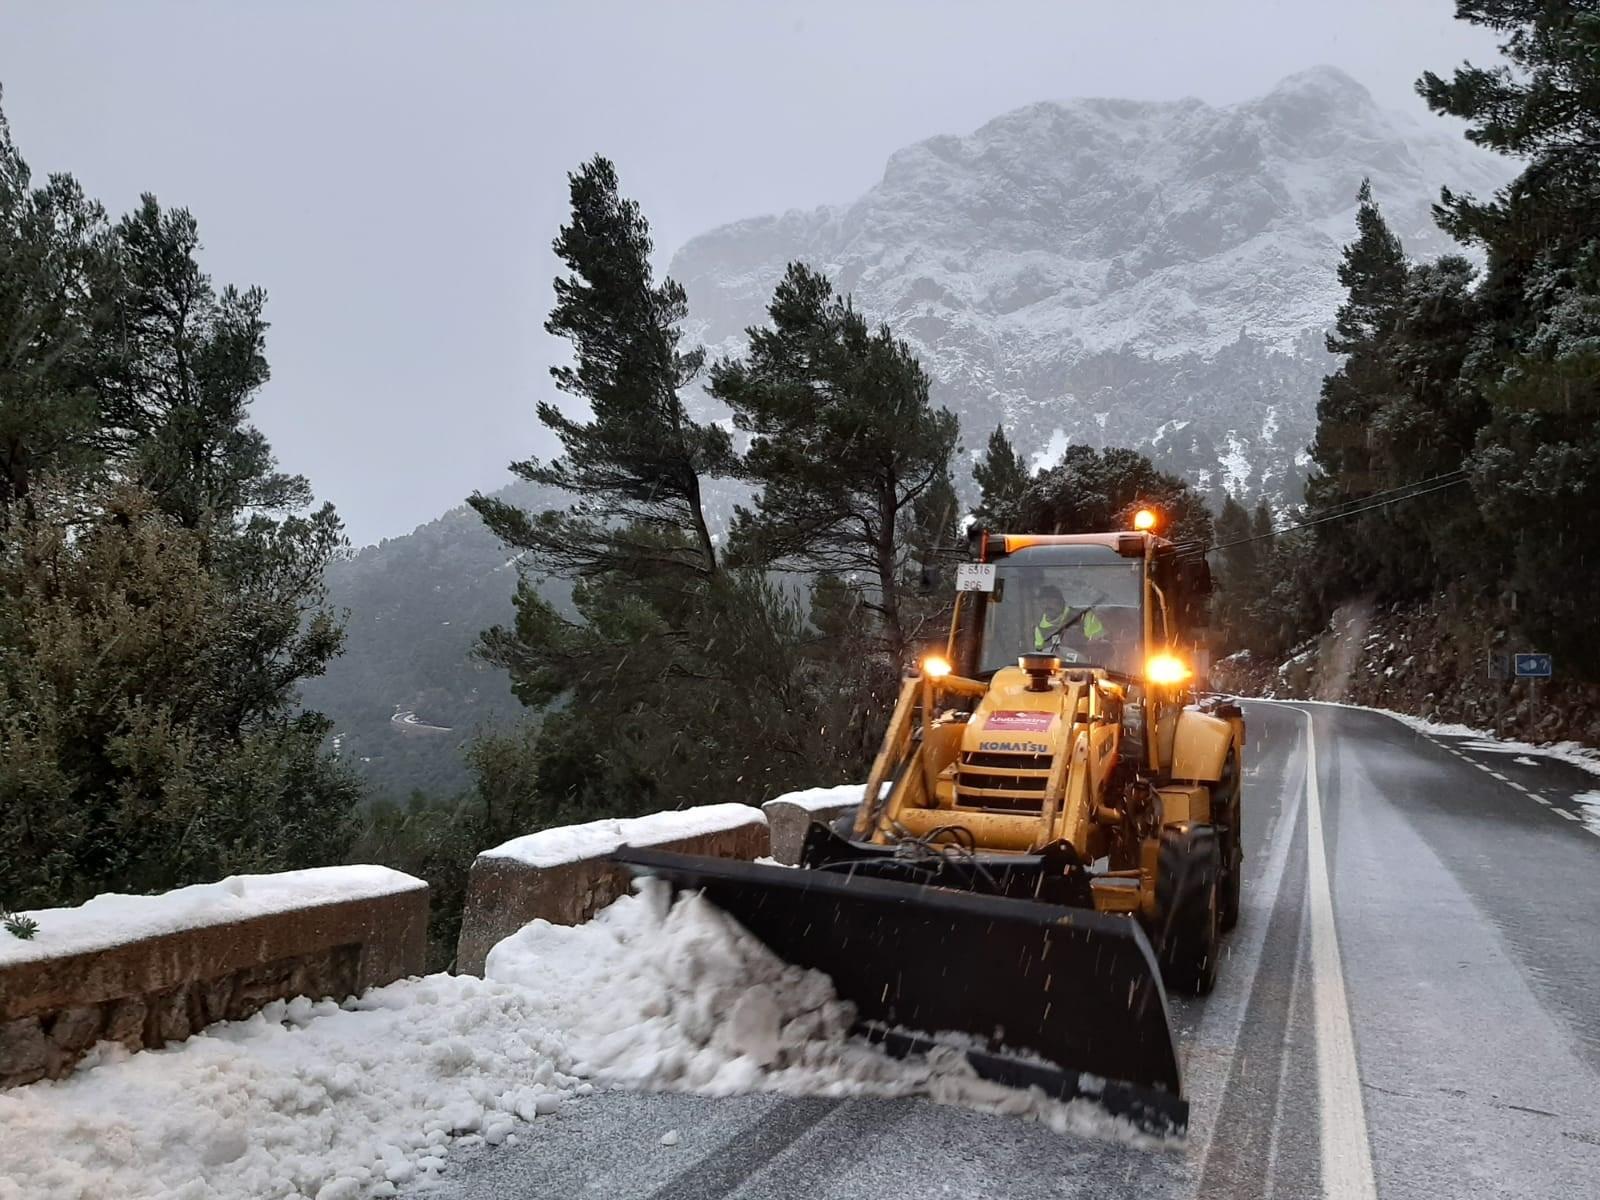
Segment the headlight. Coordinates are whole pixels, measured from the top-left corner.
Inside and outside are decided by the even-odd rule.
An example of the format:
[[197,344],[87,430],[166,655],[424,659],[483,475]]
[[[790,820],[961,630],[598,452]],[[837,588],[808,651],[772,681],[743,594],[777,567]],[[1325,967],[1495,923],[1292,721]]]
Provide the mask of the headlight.
[[1178,684],[1190,678],[1193,672],[1183,661],[1174,655],[1162,653],[1152,656],[1147,660],[1145,674],[1146,679],[1150,684],[1165,685]]

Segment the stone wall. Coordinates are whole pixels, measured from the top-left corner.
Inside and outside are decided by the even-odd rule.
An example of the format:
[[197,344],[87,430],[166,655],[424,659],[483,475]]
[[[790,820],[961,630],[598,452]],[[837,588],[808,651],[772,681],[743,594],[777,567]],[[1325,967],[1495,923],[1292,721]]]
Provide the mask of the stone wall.
[[[482,975],[487,955],[495,944],[537,918],[568,926],[582,923],[631,889],[632,876],[626,869],[611,862],[608,855],[622,844],[645,846],[684,853],[751,860],[768,854],[770,844],[767,822],[760,809],[748,808],[716,829],[680,836],[621,835],[619,839],[559,862],[540,862],[496,852],[480,854],[471,868],[455,969],[464,974]],[[621,825],[645,826],[650,817]],[[722,809],[744,808],[726,804]],[[545,831],[559,836],[561,830]]]
[[[405,890],[322,903],[230,921],[215,922],[115,945],[42,953],[24,960],[0,958],[0,1088],[67,1075],[83,1055],[99,1041],[116,1042],[134,1051],[184,1039],[212,1022],[246,1018],[272,1000],[300,996],[343,998],[423,970],[428,901],[427,885],[412,879]],[[41,914],[42,934],[49,934],[48,914]]]
[[828,804],[802,804],[780,797],[765,803],[762,810],[767,814],[770,829],[771,855],[779,864],[794,865],[798,863],[806,832],[812,823],[831,825],[841,817],[855,813],[860,806],[859,795]]

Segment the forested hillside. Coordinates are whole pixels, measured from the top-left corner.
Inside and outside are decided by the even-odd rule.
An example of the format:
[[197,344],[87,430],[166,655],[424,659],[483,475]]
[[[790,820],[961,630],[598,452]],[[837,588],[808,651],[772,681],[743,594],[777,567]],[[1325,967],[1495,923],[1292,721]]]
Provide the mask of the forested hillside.
[[[416,530],[331,563],[326,574],[329,605],[349,614],[343,653],[323,675],[302,685],[305,704],[333,717],[338,755],[368,782],[373,795],[404,799],[414,791],[447,797],[469,786],[463,750],[475,734],[515,722],[521,714],[505,672],[478,659],[473,652],[483,630],[511,619],[518,563],[465,504]],[[508,501],[533,506],[555,502],[547,492],[519,483],[502,493]],[[558,585],[551,585],[554,597],[566,594]]]
[[1494,5],[1463,5],[1469,17],[1504,34],[1508,67],[1460,67],[1450,78],[1426,72],[1417,87],[1435,112],[1467,120],[1472,142],[1519,158],[1522,173],[1492,197],[1443,189],[1435,212],[1442,228],[1483,262],[1481,269],[1464,252],[1417,259],[1394,229],[1380,193],[1366,189],[1337,274],[1345,293],[1328,346],[1341,363],[1322,385],[1305,518],[1317,523],[1286,536],[1247,542],[1254,526],[1237,507],[1223,513],[1222,557],[1231,586],[1231,643],[1279,659],[1322,630],[1336,607],[1356,602],[1370,610],[1426,609],[1425,628],[1448,613],[1446,652],[1483,687],[1440,689],[1428,699],[1433,711],[1457,720],[1458,705],[1498,691],[1508,712],[1527,696],[1527,684],[1504,678],[1506,657],[1519,650],[1554,653],[1557,683],[1546,686],[1546,704],[1560,704],[1560,683],[1600,680],[1600,644],[1593,635],[1592,600],[1600,575],[1591,529],[1600,504],[1600,114],[1599,19],[1524,0]]

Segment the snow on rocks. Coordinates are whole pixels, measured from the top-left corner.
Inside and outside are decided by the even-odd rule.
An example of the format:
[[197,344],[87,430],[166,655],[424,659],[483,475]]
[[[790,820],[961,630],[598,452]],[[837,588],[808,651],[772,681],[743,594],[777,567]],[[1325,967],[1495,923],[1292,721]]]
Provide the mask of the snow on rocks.
[[0,964],[30,961],[75,953],[89,953],[171,933],[227,923],[317,905],[393,894],[425,887],[423,881],[390,868],[367,865],[349,865],[257,875],[232,876],[215,883],[193,885],[150,896],[103,893],[76,907],[30,911],[27,915],[38,921],[40,929],[33,939],[0,938]]
[[483,852],[480,857],[513,859],[532,867],[548,867],[604,856],[625,845],[647,846],[735,829],[765,819],[760,809],[737,803],[723,803],[676,811],[665,811],[630,819],[604,819],[583,824],[557,827],[520,837]]
[[865,786],[862,782],[830,787],[821,787],[786,793],[769,802],[791,804],[810,812],[820,811],[844,805],[858,804],[861,800]]

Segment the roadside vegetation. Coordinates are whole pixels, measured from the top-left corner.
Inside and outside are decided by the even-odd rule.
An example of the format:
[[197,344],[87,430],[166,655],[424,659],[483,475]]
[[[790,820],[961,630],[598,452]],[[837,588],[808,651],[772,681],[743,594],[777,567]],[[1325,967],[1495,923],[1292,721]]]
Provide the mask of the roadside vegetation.
[[1442,191],[1435,212],[1442,227],[1481,259],[1481,269],[1465,253],[1415,262],[1382,218],[1381,197],[1361,188],[1354,240],[1345,249],[1338,276],[1348,293],[1327,344],[1344,361],[1324,382],[1304,511],[1277,515],[1276,525],[1318,521],[1304,530],[1270,538],[1274,515],[1226,504],[1218,518],[1224,647],[1279,660],[1326,627],[1335,609],[1355,599],[1387,611],[1418,607],[1457,614],[1457,627],[1495,650],[1552,651],[1568,680],[1600,681],[1600,644],[1592,635],[1591,598],[1600,582],[1600,561],[1590,531],[1600,498],[1600,113],[1600,16],[1529,0],[1463,0],[1457,14],[1501,35],[1507,67],[1460,67],[1449,78],[1426,72],[1416,86],[1434,112],[1467,121],[1469,140],[1524,161],[1521,175],[1490,199]]

